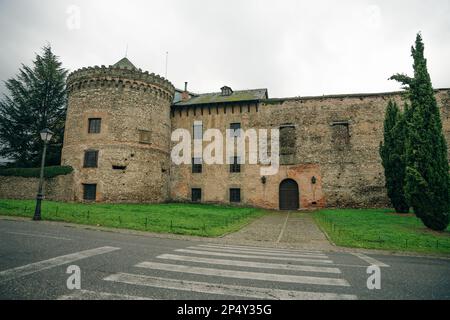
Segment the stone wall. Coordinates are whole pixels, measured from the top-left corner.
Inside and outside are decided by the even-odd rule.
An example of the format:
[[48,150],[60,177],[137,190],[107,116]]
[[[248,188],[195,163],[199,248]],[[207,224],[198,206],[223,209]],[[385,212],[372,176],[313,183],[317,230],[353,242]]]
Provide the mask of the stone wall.
[[[0,176],[0,199],[35,199],[37,194],[39,179],[37,178],[12,177],[8,176]],[[56,201],[72,201],[74,196],[73,189],[73,173],[71,174],[58,176],[50,179],[45,179],[44,186],[44,194],[46,199]]]
[[[74,192],[76,201],[83,201],[83,184],[97,184],[97,202],[162,202],[168,200],[169,162],[169,152],[171,127],[170,118],[170,107],[175,90],[171,83],[158,76],[137,70],[97,67],[79,70],[68,77],[69,99],[62,161],[62,165],[71,165],[74,169]],[[84,153],[88,150],[98,150],[98,168],[84,168]],[[89,118],[101,118],[101,132],[97,134],[88,133]]]
[[[267,177],[266,185],[262,183],[258,165],[244,165],[240,174],[230,174],[228,165],[203,166],[203,174],[191,174],[191,165],[171,166],[171,199],[179,201],[189,201],[191,196],[191,188],[202,188],[202,197],[204,202],[229,202],[228,193],[229,188],[242,188],[242,203],[274,209],[278,209],[278,190],[280,182],[288,178],[293,179],[299,184],[301,207],[384,207],[389,205],[384,184],[384,176],[378,149],[383,137],[383,124],[386,106],[389,99],[394,99],[403,106],[402,93],[387,93],[277,99],[269,99],[251,107],[239,105],[220,106],[208,106],[179,110],[175,109],[172,115],[172,129],[181,128],[192,130],[194,121],[203,121],[204,130],[211,128],[218,128],[225,134],[231,123],[240,122],[243,129],[256,128],[272,129],[287,125],[295,127],[294,134],[295,152],[281,168],[277,175]],[[444,130],[447,140],[450,141],[450,90],[437,90],[436,96],[441,110]],[[311,182],[312,176],[317,179],[316,185]]]

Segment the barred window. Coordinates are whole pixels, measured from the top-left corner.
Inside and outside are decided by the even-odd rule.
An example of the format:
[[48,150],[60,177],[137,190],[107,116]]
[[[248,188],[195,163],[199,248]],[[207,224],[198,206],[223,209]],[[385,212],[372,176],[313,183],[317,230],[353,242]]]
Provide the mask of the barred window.
[[84,167],[87,168],[97,168],[98,166],[98,151],[90,150],[86,151],[85,150],[84,163]]
[[350,141],[350,135],[349,122],[345,121],[341,122],[336,122],[332,123],[332,141],[333,145],[337,146],[337,147],[349,145]]
[[239,173],[241,172],[240,157],[233,157],[231,162],[232,164],[230,166],[230,172],[233,173]]
[[193,188],[192,191],[192,202],[201,202],[202,194],[202,189],[198,188]]
[[83,199],[87,201],[95,201],[96,199],[97,184],[83,184]]
[[202,158],[193,158],[192,161],[192,173],[202,173]]
[[230,202],[235,203],[240,203],[241,201],[241,189],[237,188],[231,188],[230,191]]
[[101,118],[90,118],[89,120],[88,133],[91,134],[99,134],[101,131]]

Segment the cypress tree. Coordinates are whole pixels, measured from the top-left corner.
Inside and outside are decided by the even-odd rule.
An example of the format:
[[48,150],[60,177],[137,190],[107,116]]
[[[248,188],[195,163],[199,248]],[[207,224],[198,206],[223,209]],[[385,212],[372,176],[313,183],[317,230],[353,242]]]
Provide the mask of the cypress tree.
[[4,82],[10,94],[4,96],[0,103],[0,155],[15,161],[14,165],[18,167],[35,167],[40,165],[42,149],[42,143],[39,132],[48,127],[54,133],[54,137],[48,147],[46,165],[60,165],[60,160],[64,130],[67,97],[65,87],[65,82],[67,71],[61,67],[61,63],[53,53],[50,46],[45,46],[41,55],[37,54],[32,66],[22,65],[17,76]]
[[393,206],[397,213],[409,213],[409,206],[404,192],[405,174],[406,165],[405,160],[405,145],[406,131],[404,115],[403,115],[394,101],[390,100],[387,107],[384,125],[384,140],[380,146],[380,154],[385,173],[385,176],[387,192]]
[[449,189],[450,183],[447,145],[442,130],[442,125],[439,111],[427,66],[427,61],[424,56],[424,46],[420,32],[416,39],[415,45],[412,49],[412,56],[414,60],[414,78],[401,74],[396,74],[390,78],[401,82],[407,90],[411,105],[407,119],[408,123],[408,133],[406,147],[406,182],[405,189],[408,201],[416,214],[428,228],[438,231],[445,230],[449,223],[449,214],[450,200]]

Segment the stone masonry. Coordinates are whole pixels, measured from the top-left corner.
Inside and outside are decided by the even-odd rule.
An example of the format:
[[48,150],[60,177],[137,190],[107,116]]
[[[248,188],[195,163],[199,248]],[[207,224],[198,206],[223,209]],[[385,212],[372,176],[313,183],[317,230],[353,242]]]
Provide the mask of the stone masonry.
[[[240,189],[240,204],[275,209],[280,208],[280,186],[288,178],[298,185],[298,205],[301,209],[319,207],[367,207],[388,206],[382,166],[378,151],[382,138],[385,109],[389,99],[394,99],[403,106],[403,92],[269,99],[265,89],[233,92],[229,87],[222,88],[222,93],[199,95],[177,89],[164,78],[137,69],[125,58],[113,66],[84,68],[71,74],[67,82],[69,99],[62,164],[74,167],[73,186],[68,201],[85,201],[84,185],[96,185],[95,200],[99,202],[143,202],[192,201],[193,189],[201,189],[201,203],[230,203],[230,189]],[[242,165],[240,173],[231,173],[229,165],[203,165],[202,173],[193,173],[192,165],[175,165],[170,160],[171,134],[175,129],[183,128],[193,132],[194,121],[202,121],[203,131],[211,128],[220,129],[225,137],[225,130],[237,122],[243,130],[280,128],[282,133],[282,165],[277,175],[264,177],[260,176],[260,165]],[[436,91],[446,137],[450,140],[450,89],[441,89]],[[85,152],[90,150],[98,151],[97,167],[85,168]],[[101,130],[97,133],[89,133],[89,119],[101,119]]]

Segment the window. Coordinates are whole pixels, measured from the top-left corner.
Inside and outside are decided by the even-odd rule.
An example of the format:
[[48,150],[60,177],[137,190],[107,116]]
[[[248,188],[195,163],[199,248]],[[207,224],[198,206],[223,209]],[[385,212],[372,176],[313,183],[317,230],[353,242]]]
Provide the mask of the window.
[[97,186],[96,184],[84,184],[83,187],[83,199],[87,201],[94,201],[96,200],[96,196]]
[[198,188],[193,188],[192,191],[192,202],[200,202],[202,197],[201,198],[202,193],[202,189]]
[[338,148],[346,146],[350,144],[350,137],[349,122],[345,121],[341,122],[336,122],[332,123],[332,141],[333,145]]
[[192,161],[192,173],[202,173],[202,158],[193,158]]
[[241,189],[236,188],[232,188],[231,190],[230,188],[230,202],[235,203],[240,203],[241,201]]
[[241,171],[240,158],[238,157],[233,157],[231,162],[233,163],[230,166],[230,172],[233,173],[240,173]]
[[146,144],[150,144],[151,142],[151,131],[143,130],[139,130],[139,143]]
[[232,130],[231,137],[240,137],[240,131],[237,131],[241,129],[241,124],[239,123],[231,123],[230,126],[230,130]]
[[195,121],[194,123],[193,130],[193,134],[194,140],[203,140],[203,125],[201,121]]
[[127,168],[127,166],[115,165],[112,166],[113,170],[126,170]]
[[280,127],[280,155],[293,155],[295,154],[296,142],[296,131],[294,126],[290,125],[288,125]]
[[90,151],[85,151],[84,162],[84,167],[87,168],[97,168],[98,166],[98,151],[88,150]]
[[91,134],[99,134],[101,131],[101,119],[99,118],[90,118],[89,121],[88,133]]

